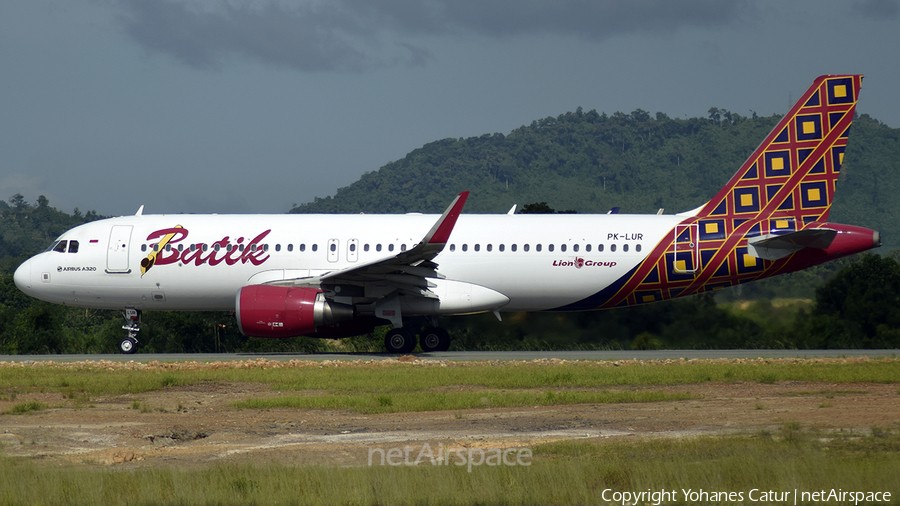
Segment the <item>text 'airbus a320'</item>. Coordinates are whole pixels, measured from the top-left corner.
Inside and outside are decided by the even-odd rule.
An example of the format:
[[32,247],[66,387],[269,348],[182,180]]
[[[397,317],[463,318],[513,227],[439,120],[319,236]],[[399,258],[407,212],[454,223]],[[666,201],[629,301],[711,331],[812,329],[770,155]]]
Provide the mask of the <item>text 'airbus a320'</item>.
[[827,222],[861,85],[861,75],[820,76],[713,199],[691,211],[674,215],[462,215],[468,192],[459,193],[442,215],[149,215],[140,213],[88,223],[64,232],[49,249],[24,262],[13,275],[16,285],[27,294],[46,301],[73,306],[124,310],[127,334],[120,343],[121,352],[134,353],[142,310],[234,311],[241,332],[249,336],[275,338],[298,336],[343,337],[371,332],[376,325],[392,324],[384,342],[389,352],[409,353],[418,342],[406,324],[411,317],[425,317],[431,325],[418,334],[422,351],[448,350],[451,336],[435,324],[438,316],[503,311],[582,311],[643,304],[709,291],[797,270],[880,246],[878,231]]

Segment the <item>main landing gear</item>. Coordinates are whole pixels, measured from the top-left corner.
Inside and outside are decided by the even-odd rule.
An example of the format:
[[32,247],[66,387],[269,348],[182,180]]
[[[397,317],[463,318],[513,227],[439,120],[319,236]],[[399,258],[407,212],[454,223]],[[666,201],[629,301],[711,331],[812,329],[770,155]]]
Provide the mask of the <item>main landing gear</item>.
[[[416,340],[414,334],[407,329],[399,326],[388,331],[385,337],[385,346],[389,353],[395,353],[406,354],[412,352],[416,345]],[[447,351],[449,348],[451,340],[449,333],[443,328],[433,326],[421,331],[419,338],[419,344],[424,352]]]
[[445,329],[438,327],[430,327],[422,331],[419,339],[422,350],[426,352],[437,351],[447,351],[450,346],[451,338],[449,334]]
[[124,354],[132,354],[136,352],[138,347],[137,333],[140,329],[140,311],[132,308],[126,308],[123,315],[127,323],[121,328],[128,331],[128,335],[119,342],[119,351]]

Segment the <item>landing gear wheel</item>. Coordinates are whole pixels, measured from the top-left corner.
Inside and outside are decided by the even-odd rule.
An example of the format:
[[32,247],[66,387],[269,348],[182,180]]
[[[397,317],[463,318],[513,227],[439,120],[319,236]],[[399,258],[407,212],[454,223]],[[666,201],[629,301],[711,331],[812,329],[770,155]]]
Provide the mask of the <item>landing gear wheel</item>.
[[422,350],[426,352],[441,351],[447,351],[449,348],[451,339],[449,333],[444,329],[437,327],[432,327],[424,330],[420,335],[420,343]]
[[416,342],[414,335],[404,328],[394,328],[385,334],[385,346],[389,353],[397,353],[404,354],[409,353],[415,348]]
[[124,354],[134,354],[137,350],[138,344],[136,340],[130,337],[126,337],[120,341],[119,346],[120,351]]

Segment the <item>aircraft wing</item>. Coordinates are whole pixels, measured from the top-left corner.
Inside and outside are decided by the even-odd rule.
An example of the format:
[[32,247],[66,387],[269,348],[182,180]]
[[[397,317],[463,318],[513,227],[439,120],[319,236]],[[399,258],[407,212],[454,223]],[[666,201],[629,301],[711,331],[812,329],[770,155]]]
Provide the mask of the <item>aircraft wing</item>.
[[778,260],[804,248],[825,249],[829,247],[837,233],[835,229],[821,228],[813,228],[784,234],[770,234],[748,239],[748,251],[750,255],[767,260]]
[[468,190],[458,195],[420,242],[410,249],[391,256],[313,277],[300,278],[273,282],[269,284],[303,286],[320,286],[324,288],[341,286],[341,292],[335,291],[335,295],[370,298],[380,298],[395,292],[429,298],[438,298],[429,290],[430,284],[426,278],[443,278],[436,270],[438,265],[432,261],[444,248],[454,227],[469,194]]

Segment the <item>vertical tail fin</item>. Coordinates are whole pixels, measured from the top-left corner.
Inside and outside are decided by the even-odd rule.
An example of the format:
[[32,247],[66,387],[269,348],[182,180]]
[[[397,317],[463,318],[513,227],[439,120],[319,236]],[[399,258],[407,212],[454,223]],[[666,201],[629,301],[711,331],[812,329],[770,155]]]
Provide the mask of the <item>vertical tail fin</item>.
[[793,218],[798,229],[808,223],[827,220],[831,206],[862,79],[862,75],[826,75],[818,78],[717,195],[701,208],[697,216],[704,218],[724,218],[726,229],[732,229],[747,220],[762,217]]
[[[716,196],[696,211],[680,215],[685,217],[633,270],[602,291],[564,309],[581,309],[594,304],[604,307],[640,304],[723,288],[824,262],[831,258],[869,249],[880,244],[877,232],[857,227],[842,226],[841,244],[825,250],[820,247],[838,237],[836,226],[820,230],[818,225],[827,220],[835,190],[862,80],[862,75],[826,75],[818,78]],[[798,247],[785,248],[780,242],[747,242],[760,237],[774,237]],[[786,250],[775,254],[760,254],[760,249],[769,246]],[[820,248],[804,255],[794,252],[807,246]]]

